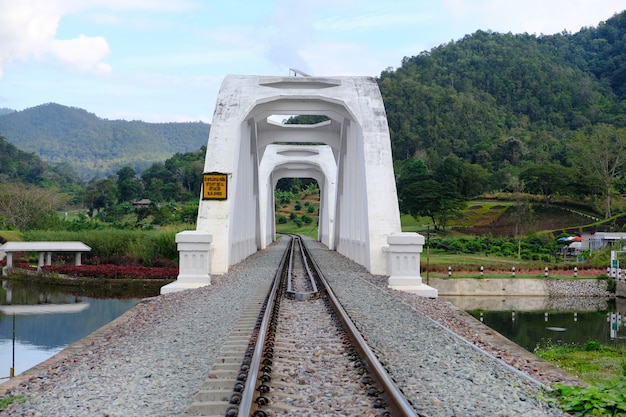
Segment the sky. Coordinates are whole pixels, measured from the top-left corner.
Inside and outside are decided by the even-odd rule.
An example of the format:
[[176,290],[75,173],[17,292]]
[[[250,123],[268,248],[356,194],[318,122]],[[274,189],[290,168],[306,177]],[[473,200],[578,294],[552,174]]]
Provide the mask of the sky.
[[0,0],[0,108],[20,110],[51,102],[84,109],[106,119],[142,120],[148,122],[210,122],[221,82],[229,74],[289,76],[291,67],[313,76],[379,76],[384,69],[400,67],[403,59],[482,30],[506,33],[552,34],[566,31],[574,33],[585,27],[593,27],[626,9],[626,0],[231,0]]

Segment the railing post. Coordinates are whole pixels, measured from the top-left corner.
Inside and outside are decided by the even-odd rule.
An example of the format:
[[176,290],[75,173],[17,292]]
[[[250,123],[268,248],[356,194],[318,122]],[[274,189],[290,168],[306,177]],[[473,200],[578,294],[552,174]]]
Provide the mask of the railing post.
[[212,235],[201,231],[184,231],[176,234],[176,240],[179,253],[179,274],[176,281],[161,287],[161,294],[210,285],[211,259],[213,250],[211,246],[212,240]]

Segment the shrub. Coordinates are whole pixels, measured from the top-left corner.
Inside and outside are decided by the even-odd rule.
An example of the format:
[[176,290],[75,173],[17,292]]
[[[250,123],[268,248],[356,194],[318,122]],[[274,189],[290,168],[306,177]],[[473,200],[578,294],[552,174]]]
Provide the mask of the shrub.
[[606,274],[601,274],[597,276],[597,280],[601,281],[602,280],[606,280],[607,282],[607,291],[611,293],[615,293],[616,291],[616,280],[612,277],[610,277]]
[[280,224],[286,224],[287,222],[288,221],[286,216],[282,215],[278,215],[277,218],[277,223]]
[[580,416],[616,416],[626,414],[626,379],[622,378],[616,381],[595,386],[587,387],[570,386],[557,383],[555,385],[555,393],[559,398],[561,408],[566,412]]
[[587,351],[599,351],[601,348],[602,347],[600,343],[596,340],[589,340],[585,343],[584,350]]
[[284,207],[285,207],[289,204],[290,204],[292,197],[293,199],[293,195],[291,192],[287,191],[275,190],[275,200],[276,204],[278,204]]
[[303,214],[301,218],[304,223],[308,224],[312,223],[313,220],[312,217],[306,214]]

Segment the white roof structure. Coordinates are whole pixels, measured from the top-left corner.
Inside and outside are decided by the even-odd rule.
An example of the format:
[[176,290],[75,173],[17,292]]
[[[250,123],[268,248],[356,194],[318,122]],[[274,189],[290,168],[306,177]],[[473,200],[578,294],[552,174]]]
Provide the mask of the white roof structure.
[[620,232],[595,232],[591,237],[591,239],[604,240],[626,240],[626,233]]
[[73,241],[33,241],[29,242],[15,241],[9,241],[0,246],[0,251],[5,252],[29,252],[33,251],[42,252],[86,252],[91,251],[91,247],[81,242]]
[[37,271],[41,271],[42,266],[51,264],[51,254],[54,252],[73,252],[75,255],[75,265],[81,265],[81,253],[91,251],[91,247],[81,242],[75,241],[30,241],[26,242],[18,241],[9,241],[0,246],[0,259],[6,255],[7,259],[7,264],[2,270],[2,276],[7,275],[8,270],[13,267],[13,253],[18,252],[39,252],[39,258]]

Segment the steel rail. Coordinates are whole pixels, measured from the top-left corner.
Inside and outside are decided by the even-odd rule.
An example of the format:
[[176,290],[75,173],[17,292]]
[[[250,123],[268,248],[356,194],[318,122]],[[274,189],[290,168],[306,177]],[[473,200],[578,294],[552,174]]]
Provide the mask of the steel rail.
[[[308,257],[301,236],[297,235],[288,235],[292,237],[292,243],[294,243],[291,248],[290,251],[289,269],[287,275],[288,278],[286,291],[289,296],[297,300],[306,300],[315,298],[319,296],[319,293],[316,281],[307,261]],[[298,244],[303,266],[305,268],[311,289],[311,291],[303,292],[297,292],[293,290],[292,279],[293,264],[295,243]]]
[[278,269],[275,275],[271,290],[269,294],[262,320],[258,332],[255,347],[246,379],[237,415],[239,417],[249,417],[252,409],[256,388],[259,378],[259,371],[262,359],[266,336],[274,306],[287,258],[294,241],[292,236],[290,244],[290,249],[286,250],[282,258]]
[[302,239],[299,235],[297,238],[299,243],[301,256],[302,258],[303,264],[307,272],[312,290],[311,293],[317,293],[318,291],[317,285],[316,281],[307,261],[310,257],[310,255],[306,249]]
[[[385,407],[394,417],[420,417],[398,388],[367,344],[334,293],[305,244],[300,240],[301,248],[312,267],[313,271],[307,266],[311,280],[315,280],[312,275],[316,275],[328,298],[332,308],[359,355],[361,361],[368,371],[380,391],[378,395],[386,402]],[[259,375],[268,333],[268,330],[281,284],[281,280],[285,273],[285,267],[289,256],[289,266],[294,262],[291,260],[296,237],[290,235],[291,241],[283,257],[276,273],[259,328],[253,354],[238,409],[237,417],[251,417],[255,399],[255,394],[259,385]]]
[[332,307],[347,333],[354,343],[355,347],[359,354],[362,361],[382,390],[380,394],[387,403],[387,408],[395,417],[420,417],[398,388],[376,356],[371,350],[366,342],[335,295],[331,287],[307,248],[305,248],[309,259],[320,281],[324,288],[331,303]]

